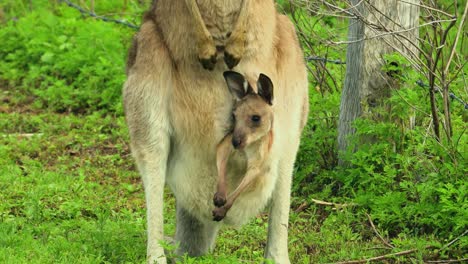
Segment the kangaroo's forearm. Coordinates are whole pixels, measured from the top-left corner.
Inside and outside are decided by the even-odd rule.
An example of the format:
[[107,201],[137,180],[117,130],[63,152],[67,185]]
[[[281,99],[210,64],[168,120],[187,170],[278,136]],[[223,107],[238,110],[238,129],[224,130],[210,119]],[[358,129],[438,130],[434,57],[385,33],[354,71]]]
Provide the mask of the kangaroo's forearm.
[[200,39],[206,39],[211,37],[211,35],[206,26],[201,15],[199,8],[196,2],[196,0],[185,0],[185,2],[190,13],[190,14],[194,19],[195,24],[194,24],[197,35]]
[[238,19],[235,26],[234,30],[236,31],[238,30],[245,31],[245,28],[247,23],[248,13],[249,7],[251,0],[243,0],[242,3],[239,14]]

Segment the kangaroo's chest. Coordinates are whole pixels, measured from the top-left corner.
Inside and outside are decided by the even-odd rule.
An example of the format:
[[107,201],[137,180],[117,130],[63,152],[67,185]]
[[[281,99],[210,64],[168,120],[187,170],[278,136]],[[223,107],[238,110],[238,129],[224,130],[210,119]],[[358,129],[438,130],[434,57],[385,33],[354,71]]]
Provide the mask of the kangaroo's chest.
[[171,121],[174,131],[175,137],[181,144],[194,146],[196,151],[204,152],[208,151],[210,152],[214,151],[216,145],[224,136],[228,127],[230,126],[230,118],[232,110],[232,100],[221,73],[214,75],[210,72],[206,71],[193,71],[187,70],[179,72],[179,84],[177,88],[173,90],[170,106]]
[[201,15],[208,30],[209,30],[216,42],[222,43],[226,40],[228,35],[233,30],[238,18],[241,6],[243,0],[197,0],[197,4],[198,4]]

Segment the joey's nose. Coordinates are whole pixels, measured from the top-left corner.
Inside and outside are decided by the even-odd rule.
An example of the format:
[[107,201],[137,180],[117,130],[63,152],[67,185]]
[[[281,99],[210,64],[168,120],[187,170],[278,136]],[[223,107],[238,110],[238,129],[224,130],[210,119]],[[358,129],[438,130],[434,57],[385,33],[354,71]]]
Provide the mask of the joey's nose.
[[242,142],[240,138],[234,137],[232,139],[232,143],[233,147],[237,149],[238,148],[240,147]]

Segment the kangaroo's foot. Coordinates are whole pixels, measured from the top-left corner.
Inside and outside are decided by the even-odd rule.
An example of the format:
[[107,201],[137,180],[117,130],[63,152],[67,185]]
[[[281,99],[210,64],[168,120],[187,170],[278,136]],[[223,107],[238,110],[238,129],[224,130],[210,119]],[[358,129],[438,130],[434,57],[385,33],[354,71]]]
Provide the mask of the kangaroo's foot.
[[217,60],[217,50],[213,39],[210,35],[209,37],[202,41],[201,42],[199,46],[198,53],[198,58],[203,67],[204,68],[208,70],[213,70],[216,64]]
[[225,49],[224,56],[224,60],[228,68],[231,69],[235,67],[240,61],[245,52],[246,36],[245,32],[233,32],[230,36],[227,42]]
[[212,212],[213,220],[216,221],[221,221],[226,216],[227,210],[225,207],[216,207]]

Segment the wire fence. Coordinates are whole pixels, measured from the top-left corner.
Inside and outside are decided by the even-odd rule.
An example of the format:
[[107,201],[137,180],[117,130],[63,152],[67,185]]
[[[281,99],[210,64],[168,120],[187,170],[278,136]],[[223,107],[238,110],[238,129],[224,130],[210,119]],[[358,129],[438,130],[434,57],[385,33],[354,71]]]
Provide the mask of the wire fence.
[[101,20],[105,22],[111,22],[129,27],[133,29],[138,30],[139,28],[140,27],[127,21],[122,19],[115,19],[104,16],[97,15],[96,13],[86,10],[80,6],[73,3],[67,0],[61,0],[61,2],[65,2],[68,6],[77,10],[82,14],[85,15]]
[[[104,16],[97,15],[97,13],[86,10],[80,6],[73,3],[68,0],[60,0],[68,5],[68,6],[77,10],[82,14],[101,20],[105,22],[110,22],[118,24],[137,30],[140,27],[127,21],[122,19],[115,19]],[[332,59],[315,56],[308,56],[304,59],[309,62],[314,62],[329,63],[339,65],[345,65],[347,62],[337,59]],[[452,92],[450,92],[449,97],[453,100],[459,102],[463,106],[465,110],[468,110],[468,104],[463,100]],[[419,80],[415,83],[422,88],[430,89],[429,84],[425,83],[421,80]],[[441,95],[442,91],[439,87],[435,87],[436,91]]]

